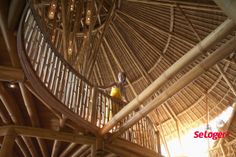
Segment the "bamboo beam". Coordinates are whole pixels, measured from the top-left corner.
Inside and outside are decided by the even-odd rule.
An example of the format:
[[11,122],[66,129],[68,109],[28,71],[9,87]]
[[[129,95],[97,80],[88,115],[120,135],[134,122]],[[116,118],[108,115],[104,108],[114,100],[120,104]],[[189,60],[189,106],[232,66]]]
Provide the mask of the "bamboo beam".
[[[25,157],[29,157],[30,155],[27,149],[19,138],[16,138],[16,143],[19,148],[22,152],[22,153],[24,156]],[[4,105],[0,104],[0,112],[0,116],[4,124],[10,125],[8,124],[12,123],[11,120],[10,116],[7,116],[9,115],[4,113],[2,108],[1,107]],[[2,135],[1,131],[0,134]],[[4,133],[3,135],[5,135]]]
[[95,144],[96,156],[99,157],[103,157],[104,149],[104,139],[98,136],[96,139],[96,146]]
[[[174,13],[174,8],[172,5],[170,8],[170,24],[169,31],[172,32],[173,32],[174,24],[174,16],[175,18]],[[169,35],[165,46],[162,52],[163,54],[166,53],[167,50],[169,46],[171,39],[171,35]],[[155,63],[154,68],[156,65]]]
[[91,151],[91,155],[89,156],[93,157],[96,157],[96,146],[95,145],[91,145],[91,149],[90,147]]
[[16,67],[20,67],[20,63],[18,59],[16,45],[16,39],[13,34],[14,33],[10,31],[7,25],[8,25],[7,18],[8,17],[7,12],[8,7],[5,1],[3,1],[0,6],[0,27],[5,43],[13,66]]
[[94,144],[95,142],[95,138],[91,136],[77,135],[79,134],[73,133],[63,132],[53,131],[53,130],[37,128],[20,126],[12,125],[8,125],[10,126],[4,126],[0,127],[0,132],[3,136],[7,129],[12,128],[13,128],[17,135],[27,137],[39,138],[51,140],[57,140],[67,142],[71,142],[79,144]]
[[25,146],[25,144],[18,138],[16,138],[16,143],[21,151],[23,152],[21,153],[25,156],[23,157],[31,157],[31,155],[28,149],[27,150],[27,146]]
[[226,154],[222,144],[220,144],[220,148],[222,152],[222,157],[226,157]]
[[[136,154],[142,156],[155,157],[159,155],[159,154],[149,149],[133,143],[126,140],[121,139],[117,139],[113,141],[111,142],[113,143],[111,143],[113,147],[120,148],[128,151],[128,152]],[[110,143],[106,143],[105,148],[106,146],[106,145],[110,145]]]
[[21,69],[10,67],[4,66],[0,66],[0,81],[20,81],[20,82],[24,81],[25,77],[23,71]]
[[162,123],[159,117],[161,115],[159,111],[160,110],[157,110],[157,114],[156,114],[158,122],[159,122],[160,129],[159,130],[161,139],[163,143],[164,147],[165,148],[167,153],[167,157],[170,157],[170,152],[167,144],[166,139],[164,135],[164,131],[162,125]]
[[51,108],[50,104],[49,106],[47,102],[43,100],[44,99],[40,97],[34,90],[29,82],[26,82],[25,85],[28,90],[38,99],[53,113],[57,118],[60,118],[60,114],[57,112],[52,108]]
[[151,83],[151,79],[152,80],[150,76],[147,72],[146,70],[140,61],[131,50],[124,40],[119,32],[115,26],[116,25],[111,25],[110,30],[111,28],[111,30],[117,37],[117,39],[125,50],[126,50],[127,54],[130,58],[136,67],[139,71],[140,73],[146,81],[147,83]]
[[204,4],[193,2],[180,1],[168,0],[165,1],[163,0],[150,1],[144,0],[128,0],[128,2],[132,2],[136,3],[147,4],[157,5],[164,6],[173,7],[177,7],[178,4],[181,8],[195,10],[204,11],[221,12],[222,12],[217,6],[208,4]]
[[161,154],[161,145],[160,136],[160,132],[158,131],[155,132],[157,139],[156,138],[157,142],[157,149],[159,154]]
[[75,147],[77,144],[76,143],[72,143],[68,146],[67,147],[59,156],[60,157],[64,157],[68,156],[68,153],[72,151]]
[[187,22],[189,26],[192,30],[196,37],[197,37],[198,41],[201,41],[201,39],[194,27],[190,20],[188,18],[185,14],[181,7],[178,5],[177,6],[177,7],[180,11],[183,16]]
[[68,40],[68,35],[67,26],[68,24],[66,16],[67,13],[66,6],[65,6],[67,1],[65,0],[61,0],[62,15],[63,31],[62,39],[63,41],[63,52],[64,50],[63,54],[66,60],[68,59],[68,55],[67,51],[68,52],[67,48],[68,42],[67,44]]
[[72,157],[78,157],[80,155],[90,147],[90,145],[82,145],[81,147],[74,152],[71,156]]
[[216,67],[222,76],[229,87],[234,95],[235,97],[236,95],[236,89],[235,88],[226,75],[222,69],[219,65],[216,65]]
[[117,79],[117,75],[116,77],[114,70],[110,61],[104,47],[102,43],[101,45],[101,50],[102,48],[103,55],[105,58],[109,68],[112,74],[113,78],[115,81],[115,82],[119,81]]
[[[207,95],[209,93],[213,90],[220,81],[222,79],[222,75],[221,74],[218,78],[210,88],[208,89],[206,93],[204,93],[200,90],[199,90],[202,94],[201,98],[200,96],[199,98],[196,102],[187,109],[184,111],[180,113],[179,112],[177,116],[182,116],[180,115],[184,114],[193,108],[201,102]],[[223,69],[223,72],[226,72],[230,64],[230,62],[227,62]],[[196,85],[194,82],[193,84],[196,86]]]
[[14,0],[12,1],[11,1],[8,14],[8,26],[10,30],[14,31],[16,28],[18,24],[19,20],[21,16],[21,14],[25,6],[25,2],[26,4],[25,0]]
[[89,156],[90,154],[90,147],[79,156],[81,157],[91,157]]
[[0,98],[5,106],[12,120],[15,124],[23,124],[23,119],[22,119],[19,107],[13,98],[13,97],[5,88],[3,83],[1,81],[0,83]]
[[117,13],[121,14],[127,17],[131,20],[141,24],[148,28],[152,29],[164,35],[173,37],[174,38],[175,38],[180,41],[190,46],[194,46],[194,45],[191,41],[186,39],[186,38],[182,36],[180,37],[175,34],[175,33],[168,31],[166,31],[162,29],[156,27],[148,23],[144,22],[140,20],[125,13],[118,10]]
[[33,127],[39,127],[40,121],[39,123],[38,115],[37,111],[36,111],[34,102],[31,94],[28,90],[24,85],[25,84],[19,83],[20,88],[24,102],[25,102],[25,105],[29,115],[31,122]]
[[118,136],[137,122],[143,117],[145,116],[154,109],[163,103],[169,98],[171,97],[183,88],[190,83],[199,76],[205,72],[211,67],[219,61],[224,58],[228,56],[232,51],[236,49],[236,39],[234,36],[233,38],[219,48],[213,53],[196,66],[177,81],[171,86],[160,94],[159,96],[155,98],[142,109],[139,111],[130,119],[121,126],[118,131],[111,136],[111,140]]
[[109,154],[104,157],[116,157],[118,156],[112,153],[109,153]]
[[128,104],[117,113],[101,130],[101,134],[103,135],[106,133],[117,124],[117,122],[124,118],[126,116],[131,112],[140,106],[142,103],[144,101],[153,94],[164,84],[174,76],[185,67],[211,47],[215,44],[235,28],[235,24],[230,20],[228,19],[223,23],[204,39],[188,52],[171,66],[140,94]]
[[8,156],[12,154],[12,151],[14,144],[16,136],[15,131],[14,133],[14,129],[10,128],[9,127],[4,138],[0,151],[0,157],[4,157]]
[[[35,127],[40,127],[40,123],[39,121],[38,114],[35,107],[32,95],[24,85],[23,83],[19,83],[20,88],[24,102],[25,105],[31,121],[32,126]],[[37,138],[37,140],[39,144],[40,149],[43,155],[43,157],[47,157],[49,156],[47,148],[45,142],[41,139]]]
[[[143,36],[134,29],[128,24],[129,23],[124,20],[124,18],[123,20],[119,14],[116,14],[116,17],[122,21],[122,22],[126,24],[128,28],[132,30],[135,34],[136,35],[142,40],[144,44],[151,48],[152,50],[157,52],[159,54],[157,55],[163,56],[161,52],[158,51],[158,49],[154,48],[155,47],[144,38],[143,37]],[[127,48],[127,45],[124,41],[124,43],[126,46]],[[118,31],[117,32],[120,34]],[[129,51],[131,51],[130,49]],[[117,31],[117,28],[116,29]]]
[[110,145],[106,145],[105,148],[107,150],[110,152],[111,152],[123,157],[131,157],[129,156],[136,157],[143,157],[136,154],[130,152],[124,149],[116,147],[111,144]]
[[[99,49],[102,42],[103,38],[106,33],[113,18],[115,8],[116,4],[115,6],[117,0],[113,0],[111,7],[107,15],[109,17],[107,17],[105,22],[104,23],[103,29],[101,30],[100,35],[98,40],[95,45],[94,43],[94,49],[93,47],[92,51],[94,55],[92,56],[95,56],[91,58],[89,64],[90,62],[90,67],[88,69],[88,78],[90,78],[92,70],[93,67],[96,61],[98,54]],[[100,3],[99,9],[100,10],[102,6],[102,3]]]
[[[51,157],[58,157],[58,155],[60,148],[61,145],[61,141],[55,140],[53,146],[52,150]],[[62,117],[61,119],[60,117],[59,124],[59,130],[58,131],[62,130],[62,128],[64,128],[66,120],[66,118]]]
[[236,1],[234,0],[214,0],[214,1],[224,12],[224,13],[234,21],[235,24],[236,22]]

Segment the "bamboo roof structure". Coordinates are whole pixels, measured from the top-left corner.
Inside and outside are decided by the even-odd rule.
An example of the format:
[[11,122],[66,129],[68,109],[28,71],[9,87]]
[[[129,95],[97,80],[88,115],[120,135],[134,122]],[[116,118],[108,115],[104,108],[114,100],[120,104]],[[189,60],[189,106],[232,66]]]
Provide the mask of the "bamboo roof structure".
[[[176,138],[180,140],[182,136],[192,129],[206,124],[214,119],[229,107],[233,107],[233,113],[228,121],[220,129],[230,132],[229,136],[223,139],[217,140],[210,152],[212,156],[236,156],[236,118],[235,114],[236,90],[236,3],[229,0],[222,2],[218,0],[70,0],[9,0],[2,0],[0,4],[0,130],[0,157],[2,157],[10,151],[12,156],[23,157],[55,157],[59,157],[130,156],[146,156],[161,156],[160,145],[163,144],[168,154],[168,141]],[[125,87],[129,103],[118,102],[109,95],[109,91],[100,91],[97,87],[106,86],[117,81],[118,72],[125,72],[127,76],[127,83]],[[110,106],[115,103],[125,106],[115,115],[111,115],[112,110]]]

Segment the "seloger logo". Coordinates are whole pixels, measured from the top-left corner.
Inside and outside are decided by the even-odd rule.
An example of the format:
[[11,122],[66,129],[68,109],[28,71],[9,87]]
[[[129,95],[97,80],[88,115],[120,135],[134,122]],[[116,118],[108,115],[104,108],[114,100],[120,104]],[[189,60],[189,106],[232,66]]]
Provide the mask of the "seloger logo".
[[211,132],[207,131],[202,132],[198,131],[195,131],[194,134],[194,138],[210,138],[214,140],[216,140],[220,138],[224,138],[230,134],[229,132],[220,132],[222,131],[218,132],[213,132],[209,131]]

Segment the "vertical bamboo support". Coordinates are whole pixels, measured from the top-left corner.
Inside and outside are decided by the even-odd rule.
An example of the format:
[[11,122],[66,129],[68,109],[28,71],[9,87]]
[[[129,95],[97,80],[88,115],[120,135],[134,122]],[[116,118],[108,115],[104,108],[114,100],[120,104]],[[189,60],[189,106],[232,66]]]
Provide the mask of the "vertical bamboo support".
[[12,148],[13,148],[16,137],[16,133],[15,133],[13,128],[9,128],[11,129],[8,129],[3,141],[3,143],[0,150],[0,157],[4,157],[8,156],[12,154]]
[[97,108],[96,107],[97,89],[96,87],[92,88],[91,103],[90,107],[91,105],[91,122],[94,126],[96,124],[97,116],[97,112],[96,114]]
[[97,137],[96,140],[96,157],[103,157],[103,142],[104,142],[102,137]]
[[160,155],[161,153],[161,149],[160,136],[160,132],[158,131],[155,132],[156,136],[156,138],[157,142],[156,140],[157,144],[157,150]]
[[96,145],[92,145],[91,148],[91,157],[96,157]]

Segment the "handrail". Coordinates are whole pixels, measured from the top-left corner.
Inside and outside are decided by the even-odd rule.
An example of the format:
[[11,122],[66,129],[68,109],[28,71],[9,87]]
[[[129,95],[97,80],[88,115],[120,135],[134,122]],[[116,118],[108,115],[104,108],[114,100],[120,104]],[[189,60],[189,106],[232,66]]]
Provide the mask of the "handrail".
[[108,120],[111,119],[112,105],[121,103],[112,99],[114,98],[99,90],[71,67],[59,53],[49,39],[45,26],[37,13],[32,7],[32,5],[28,5],[24,12],[24,16],[22,19],[18,36],[18,50],[21,63],[27,77],[32,84],[32,86],[37,93],[39,95],[43,98],[47,97],[46,101],[49,101],[54,109],[60,112],[69,109],[73,112],[63,114],[72,116],[73,113],[79,115],[81,122],[82,118],[87,128],[91,123],[94,123],[93,131],[99,129],[99,127],[103,127]]
[[[118,110],[117,105],[120,109],[124,104],[116,100],[102,91],[98,89],[75,70],[67,62],[59,53],[52,43],[50,39],[45,25],[33,7],[33,5],[28,5],[25,10],[21,20],[17,38],[18,46],[18,51],[21,63],[26,76],[27,77],[36,93],[55,110],[63,114],[68,118],[78,123],[87,130],[97,135],[99,128],[102,128],[112,117]],[[154,145],[155,141],[153,130],[150,129],[144,117],[144,120],[142,120],[131,128],[135,132],[128,136],[132,133],[129,131],[122,137],[127,140],[153,150],[155,149]],[[112,132],[119,128],[120,124],[119,124],[110,131]],[[150,140],[143,140],[144,136]]]

